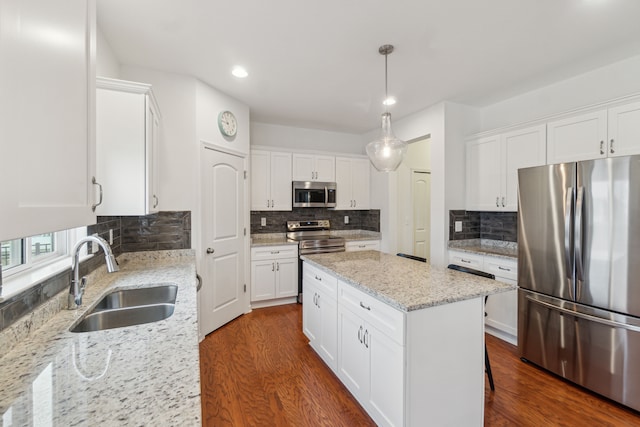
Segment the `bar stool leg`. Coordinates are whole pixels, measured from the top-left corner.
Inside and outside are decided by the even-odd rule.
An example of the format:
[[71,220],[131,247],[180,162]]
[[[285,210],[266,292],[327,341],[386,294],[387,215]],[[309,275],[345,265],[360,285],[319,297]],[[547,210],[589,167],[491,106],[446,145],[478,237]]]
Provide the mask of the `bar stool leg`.
[[486,346],[486,342],[485,344],[485,372],[487,373],[489,381],[491,391],[495,391],[495,388],[491,369],[489,359],[488,352]]

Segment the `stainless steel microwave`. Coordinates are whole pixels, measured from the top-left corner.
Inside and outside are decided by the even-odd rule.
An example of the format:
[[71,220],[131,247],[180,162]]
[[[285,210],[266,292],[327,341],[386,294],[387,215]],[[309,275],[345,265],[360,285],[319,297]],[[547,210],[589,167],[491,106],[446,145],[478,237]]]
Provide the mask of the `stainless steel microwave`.
[[335,182],[316,182],[294,181],[292,184],[292,203],[293,207],[336,207],[336,194],[337,186]]

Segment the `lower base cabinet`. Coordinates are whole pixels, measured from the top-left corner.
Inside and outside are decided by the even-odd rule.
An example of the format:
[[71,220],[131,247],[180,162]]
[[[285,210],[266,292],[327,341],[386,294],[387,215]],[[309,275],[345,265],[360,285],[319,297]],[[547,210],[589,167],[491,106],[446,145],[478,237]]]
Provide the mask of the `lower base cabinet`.
[[291,245],[286,246],[260,247],[252,248],[251,255],[251,302],[265,301],[297,296],[298,290],[298,267],[297,246]]
[[379,426],[422,426],[426,425],[479,426],[483,425],[484,403],[484,298],[478,298],[407,312],[403,312],[365,293],[325,271],[305,263],[303,265],[303,330],[312,347]]

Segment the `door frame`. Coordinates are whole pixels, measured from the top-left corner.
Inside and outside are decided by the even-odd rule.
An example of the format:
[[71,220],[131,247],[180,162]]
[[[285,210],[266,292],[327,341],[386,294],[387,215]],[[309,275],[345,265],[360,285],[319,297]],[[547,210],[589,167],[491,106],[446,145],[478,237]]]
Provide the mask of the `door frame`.
[[[251,239],[250,224],[250,179],[249,175],[250,159],[250,154],[216,145],[206,140],[200,140],[200,145],[198,155],[198,200],[197,204],[199,212],[197,222],[199,226],[197,242],[193,242],[192,245],[196,253],[196,272],[203,271],[201,267],[205,252],[204,243],[204,210],[202,193],[204,190],[203,185],[204,161],[202,153],[206,149],[219,152],[225,154],[240,157],[243,161],[243,167],[245,172],[244,183],[244,211],[243,220],[246,231],[243,242],[244,258],[244,264],[243,268],[244,276],[244,280],[248,290],[244,294],[244,314],[251,312],[250,295],[250,280],[251,274],[250,269],[251,265],[250,260],[250,243]],[[198,291],[197,298],[198,333],[200,342],[206,337],[201,328],[201,309],[200,294]],[[202,276],[203,283],[207,279]]]

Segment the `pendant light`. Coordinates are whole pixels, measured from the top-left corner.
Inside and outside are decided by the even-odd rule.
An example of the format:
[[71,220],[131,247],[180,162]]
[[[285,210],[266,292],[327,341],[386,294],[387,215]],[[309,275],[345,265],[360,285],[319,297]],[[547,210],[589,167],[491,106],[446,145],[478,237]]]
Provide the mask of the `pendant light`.
[[[377,139],[367,144],[366,151],[372,164],[378,171],[385,172],[395,171],[401,163],[407,150],[407,143],[395,137],[391,128],[391,115],[385,106],[385,112],[382,115],[381,131]],[[384,45],[379,48],[379,53],[385,56],[385,105],[389,105],[388,101],[387,80],[387,56],[393,52],[394,48],[392,45]]]

